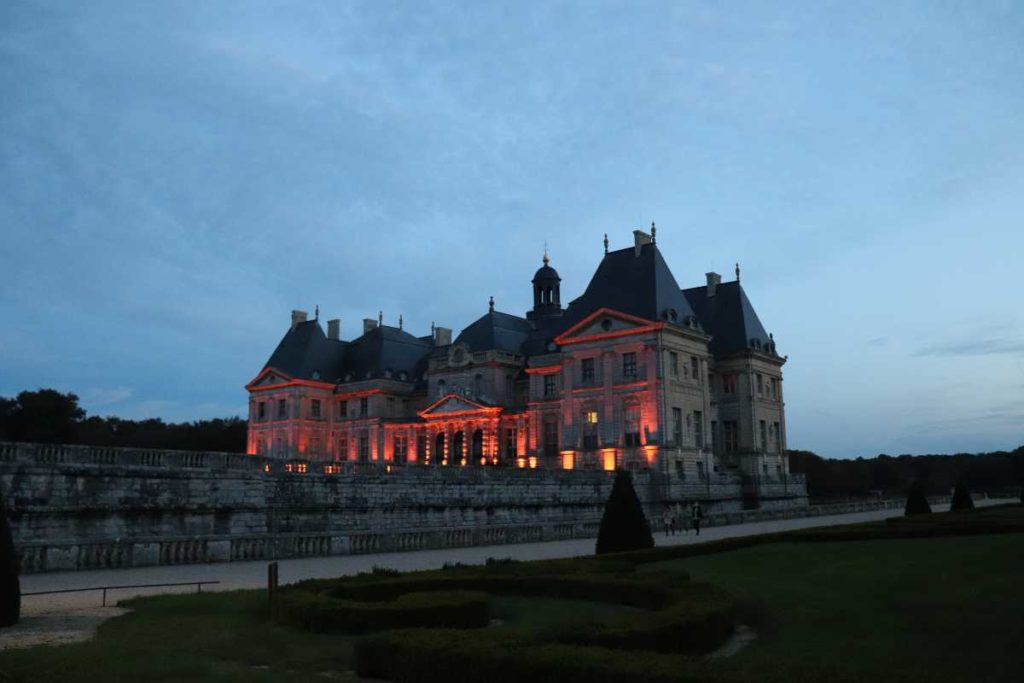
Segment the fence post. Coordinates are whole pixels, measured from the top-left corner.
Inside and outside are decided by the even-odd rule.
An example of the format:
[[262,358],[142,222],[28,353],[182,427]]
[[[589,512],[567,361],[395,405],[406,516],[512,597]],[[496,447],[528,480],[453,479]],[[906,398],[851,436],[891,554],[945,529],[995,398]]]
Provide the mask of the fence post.
[[268,564],[267,568],[268,572],[267,576],[268,584],[267,588],[268,592],[268,602],[273,603],[274,596],[277,588],[278,588],[278,562],[275,561]]

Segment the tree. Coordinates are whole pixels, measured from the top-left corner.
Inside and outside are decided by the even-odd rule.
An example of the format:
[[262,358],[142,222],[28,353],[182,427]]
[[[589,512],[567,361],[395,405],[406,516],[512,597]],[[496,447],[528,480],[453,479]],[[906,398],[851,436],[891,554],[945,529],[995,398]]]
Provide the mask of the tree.
[[595,554],[602,554],[644,549],[654,547],[654,542],[650,527],[634,488],[632,478],[628,471],[618,470],[600,524]]
[[926,492],[924,484],[921,480],[916,480],[910,487],[905,508],[905,516],[931,513],[930,505],[926,497]]
[[965,482],[959,481],[955,487],[951,502],[950,511],[974,510],[974,504],[969,490]]
[[9,524],[7,519],[6,508],[2,493],[0,493],[0,628],[16,624],[20,617],[20,586],[18,561],[14,546]]
[[78,435],[78,425],[85,415],[85,411],[78,406],[78,396],[73,393],[64,394],[52,389],[41,389],[37,391],[24,391],[18,394],[15,405],[7,418],[9,422],[8,431],[9,438],[20,441],[43,443],[75,443]]

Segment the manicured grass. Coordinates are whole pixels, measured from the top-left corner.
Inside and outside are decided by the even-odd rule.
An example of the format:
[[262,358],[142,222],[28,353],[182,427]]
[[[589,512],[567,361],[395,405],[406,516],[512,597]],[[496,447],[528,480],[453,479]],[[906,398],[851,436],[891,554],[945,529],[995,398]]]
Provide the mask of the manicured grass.
[[238,591],[234,592],[143,598],[129,603],[136,611],[103,624],[94,640],[69,646],[11,650],[0,653],[0,681],[66,682],[79,681],[308,681],[327,671],[335,681],[357,681],[349,671],[353,639],[334,635],[320,635],[276,627],[271,623],[266,608],[266,596],[264,591]]
[[741,619],[758,630],[759,639],[735,659],[736,665],[766,674],[797,662],[835,669],[867,681],[1020,681],[1024,664],[1024,534],[995,535],[905,540],[772,544],[726,553],[662,562],[641,567],[640,571],[684,571],[725,588],[741,602]]
[[575,600],[518,596],[496,596],[492,603],[492,618],[501,621],[500,628],[528,629],[533,631],[546,630],[558,631],[575,630],[589,625],[604,624],[612,624],[632,615],[641,614],[645,611],[621,605]]

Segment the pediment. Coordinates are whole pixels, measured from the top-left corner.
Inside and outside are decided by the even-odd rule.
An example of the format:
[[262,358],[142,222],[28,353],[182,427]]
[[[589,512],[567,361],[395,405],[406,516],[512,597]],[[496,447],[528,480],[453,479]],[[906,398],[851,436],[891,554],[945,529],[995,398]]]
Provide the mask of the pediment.
[[249,389],[266,386],[277,385],[290,382],[292,378],[286,374],[273,368],[266,368],[246,386]]
[[659,323],[634,316],[610,309],[600,309],[567,330],[556,338],[556,344],[563,345],[598,339],[605,337],[614,337],[650,331],[659,327]]
[[500,408],[481,403],[460,395],[452,393],[443,397],[419,413],[421,417],[426,418],[456,414],[480,412],[493,412],[500,411]]

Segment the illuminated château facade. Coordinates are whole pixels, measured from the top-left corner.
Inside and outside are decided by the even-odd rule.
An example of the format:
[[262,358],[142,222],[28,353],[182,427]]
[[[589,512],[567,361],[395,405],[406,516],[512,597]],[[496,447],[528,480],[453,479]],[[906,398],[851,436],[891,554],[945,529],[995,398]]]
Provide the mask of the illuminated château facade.
[[738,282],[708,272],[705,285],[681,290],[657,246],[652,234],[635,231],[632,247],[606,252],[584,293],[562,308],[559,276],[546,257],[532,280],[534,307],[524,318],[490,309],[453,339],[451,330],[437,326],[425,337],[370,319],[364,320],[362,334],[348,342],[341,339],[339,320],[327,321],[327,331],[301,311],[293,311],[291,325],[261,372],[246,386],[250,394],[249,452],[295,462],[304,471],[308,462],[353,463],[430,466],[576,468],[651,468],[689,480],[732,472],[749,481],[777,481],[788,476],[781,367],[784,363]]

